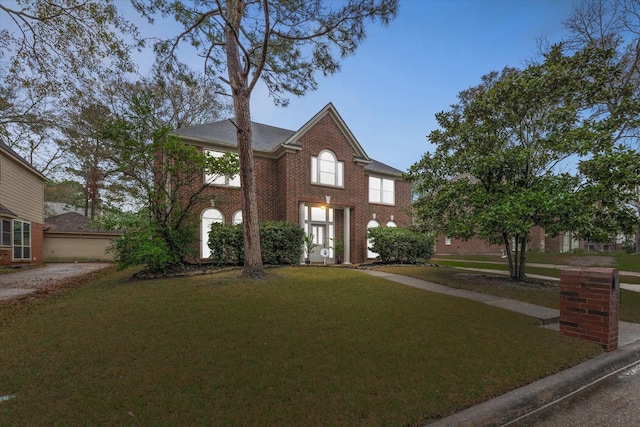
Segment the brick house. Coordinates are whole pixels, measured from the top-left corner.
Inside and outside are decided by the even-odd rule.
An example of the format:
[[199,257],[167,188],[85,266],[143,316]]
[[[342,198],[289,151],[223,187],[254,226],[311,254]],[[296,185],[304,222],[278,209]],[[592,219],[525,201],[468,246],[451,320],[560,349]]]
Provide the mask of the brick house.
[[[576,237],[571,233],[566,232],[554,237],[548,236],[543,228],[536,226],[531,229],[531,240],[526,247],[530,251],[553,253],[569,253],[574,250],[578,250],[602,252],[613,252],[621,250],[622,246],[621,242],[615,242],[599,245],[587,242]],[[436,241],[436,246],[435,253],[439,255],[504,255],[504,244],[499,244],[490,245],[477,238],[466,240],[451,238],[443,235],[439,235]]]
[[[297,130],[289,130],[256,123],[252,124],[259,221],[280,220],[299,224],[319,246],[310,254],[313,262],[325,261],[321,254],[323,248],[328,249],[327,263],[336,263],[336,255],[333,250],[336,240],[344,244],[343,262],[348,263],[361,263],[377,256],[368,249],[367,228],[379,226],[394,226],[405,227],[410,225],[411,185],[403,180],[401,171],[370,158],[331,103]],[[206,240],[211,222],[242,222],[242,194],[238,177],[202,177],[211,181],[206,193],[210,203],[198,207],[200,214],[200,259],[205,260],[210,255]],[[215,156],[225,152],[237,153],[236,129],[231,119],[219,122],[179,129],[172,132],[185,142]]]
[[39,264],[43,262],[44,193],[44,183],[47,179],[19,155],[4,143],[0,141],[0,266]]

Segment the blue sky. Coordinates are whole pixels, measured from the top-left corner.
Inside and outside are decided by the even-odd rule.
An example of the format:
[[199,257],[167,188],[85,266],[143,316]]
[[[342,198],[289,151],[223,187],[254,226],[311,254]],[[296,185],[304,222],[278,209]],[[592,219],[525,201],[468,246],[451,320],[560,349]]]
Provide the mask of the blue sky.
[[[562,22],[569,17],[578,0],[400,0],[399,15],[386,27],[378,23],[369,25],[366,38],[356,52],[342,61],[341,71],[331,77],[318,77],[319,89],[300,97],[292,97],[288,108],[275,107],[264,86],[257,86],[252,95],[252,119],[257,122],[293,130],[299,128],[331,101],[370,157],[404,171],[434,147],[428,143],[427,135],[438,127],[434,115],[455,103],[459,92],[479,83],[482,75],[508,67],[521,67],[536,54],[537,39],[543,38],[553,43],[561,39],[564,31]],[[167,28],[176,24],[158,19],[153,27],[140,21],[142,33],[166,36]],[[150,52],[138,53],[138,61],[151,63],[153,59]],[[128,5],[123,10],[130,19],[139,20],[137,13]],[[191,64],[197,72],[201,70],[202,61],[194,59]]]
[[478,84],[482,75],[509,66],[521,67],[536,53],[536,39],[543,37],[552,42],[558,42],[564,33],[562,22],[570,15],[576,2],[571,0],[401,0],[399,15],[387,27],[377,24],[369,26],[368,37],[355,53],[343,61],[340,73],[326,78],[319,77],[319,89],[300,98],[292,97],[288,108],[275,107],[264,88],[257,88],[252,97],[252,119],[258,122],[294,130],[300,127],[328,103],[332,102],[353,133],[370,157],[405,171],[427,151],[433,150],[426,136],[437,127],[435,115],[457,101],[457,94],[462,90]]

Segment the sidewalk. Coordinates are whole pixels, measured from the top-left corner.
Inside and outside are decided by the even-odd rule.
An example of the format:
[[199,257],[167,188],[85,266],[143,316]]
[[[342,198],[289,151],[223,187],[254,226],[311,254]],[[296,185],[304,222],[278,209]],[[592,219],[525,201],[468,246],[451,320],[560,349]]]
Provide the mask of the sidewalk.
[[[601,355],[584,363],[460,412],[431,424],[432,427],[449,426],[501,426],[506,425],[544,406],[552,404],[581,389],[593,384],[622,369],[640,361],[640,324],[620,321],[619,326],[619,334],[618,349]],[[545,327],[558,330],[559,310],[464,290],[456,289],[410,277],[374,270],[359,270],[364,273],[405,285],[433,292],[469,299],[523,314],[539,319]]]

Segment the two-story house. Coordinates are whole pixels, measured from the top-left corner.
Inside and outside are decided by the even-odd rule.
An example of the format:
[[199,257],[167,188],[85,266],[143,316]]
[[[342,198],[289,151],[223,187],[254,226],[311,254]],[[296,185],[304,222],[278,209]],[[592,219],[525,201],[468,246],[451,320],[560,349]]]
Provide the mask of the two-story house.
[[[319,245],[311,255],[312,262],[324,261],[321,248],[328,249],[327,263],[336,262],[334,249],[338,240],[344,246],[343,259],[344,263],[361,263],[377,256],[368,249],[367,232],[369,227],[386,226],[410,226],[411,185],[403,180],[401,171],[370,158],[331,103],[297,130],[289,130],[256,123],[252,124],[259,221],[280,220],[299,224]],[[211,181],[206,193],[211,203],[200,206],[200,256],[204,261],[210,254],[207,244],[209,227],[212,222],[242,222],[242,194],[238,177],[208,177],[203,174],[202,179]],[[237,153],[236,128],[231,120],[179,129],[173,132],[184,141],[214,156],[227,152]]]
[[47,179],[7,145],[0,141],[0,265],[6,266],[11,265],[36,264],[42,263],[43,257],[44,196],[44,183]]

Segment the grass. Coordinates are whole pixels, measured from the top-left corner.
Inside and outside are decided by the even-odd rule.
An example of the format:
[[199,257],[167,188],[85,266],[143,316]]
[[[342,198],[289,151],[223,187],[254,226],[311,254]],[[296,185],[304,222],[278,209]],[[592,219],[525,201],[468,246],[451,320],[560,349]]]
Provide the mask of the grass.
[[[382,270],[397,274],[405,275],[456,288],[513,299],[559,310],[560,295],[559,290],[559,282],[551,286],[538,287],[510,284],[503,276],[495,275],[495,280],[478,280],[479,274],[484,276],[488,274],[462,271],[451,266],[439,267],[420,267],[405,266],[401,267],[384,267]],[[620,319],[628,322],[640,323],[640,293],[621,289]],[[478,268],[476,263],[455,263],[447,261],[448,264]]]
[[237,279],[235,272],[187,278],[146,281],[124,280],[125,273],[105,272],[86,285],[49,298],[0,310],[0,395],[16,396],[0,403],[1,425],[329,425],[333,426],[412,425],[447,415],[573,365],[602,352],[600,347],[538,327],[534,319],[471,301],[405,287],[352,270],[314,267],[269,269],[267,280],[257,282]]
[[[527,263],[537,263],[563,265],[571,265],[578,258],[586,262],[590,266],[611,267],[605,258],[612,258],[615,262],[618,269],[622,271],[629,271],[640,272],[640,254],[612,253],[589,253],[579,254],[565,253],[563,254],[557,253],[533,252],[527,252]],[[500,262],[506,263],[506,260],[494,255],[453,255],[439,256],[436,254],[435,258],[441,260],[449,258],[458,260]]]
[[[469,267],[483,269],[503,271],[509,271],[508,262],[493,256],[493,261],[483,260],[477,260],[465,255],[460,260],[456,254],[455,259],[439,258],[433,260],[433,262],[439,265],[443,265],[455,267]],[[557,263],[546,263],[543,258],[542,261],[535,261],[528,260],[525,269],[526,274],[532,274],[545,276],[560,279],[560,268],[550,268],[531,266],[530,264],[540,263],[560,265],[566,265]],[[620,281],[625,283],[634,284],[640,284],[640,277],[622,274],[620,274]],[[595,261],[594,266],[605,266],[610,267],[610,265],[603,264],[599,265]],[[621,271],[636,271],[628,269],[624,270],[620,267],[616,267]],[[636,263],[640,262],[640,257],[637,257]],[[559,261],[556,257],[550,260]],[[633,265],[634,268],[638,269],[638,265]],[[568,258],[564,261],[570,261]],[[484,255],[482,258],[486,258]]]

